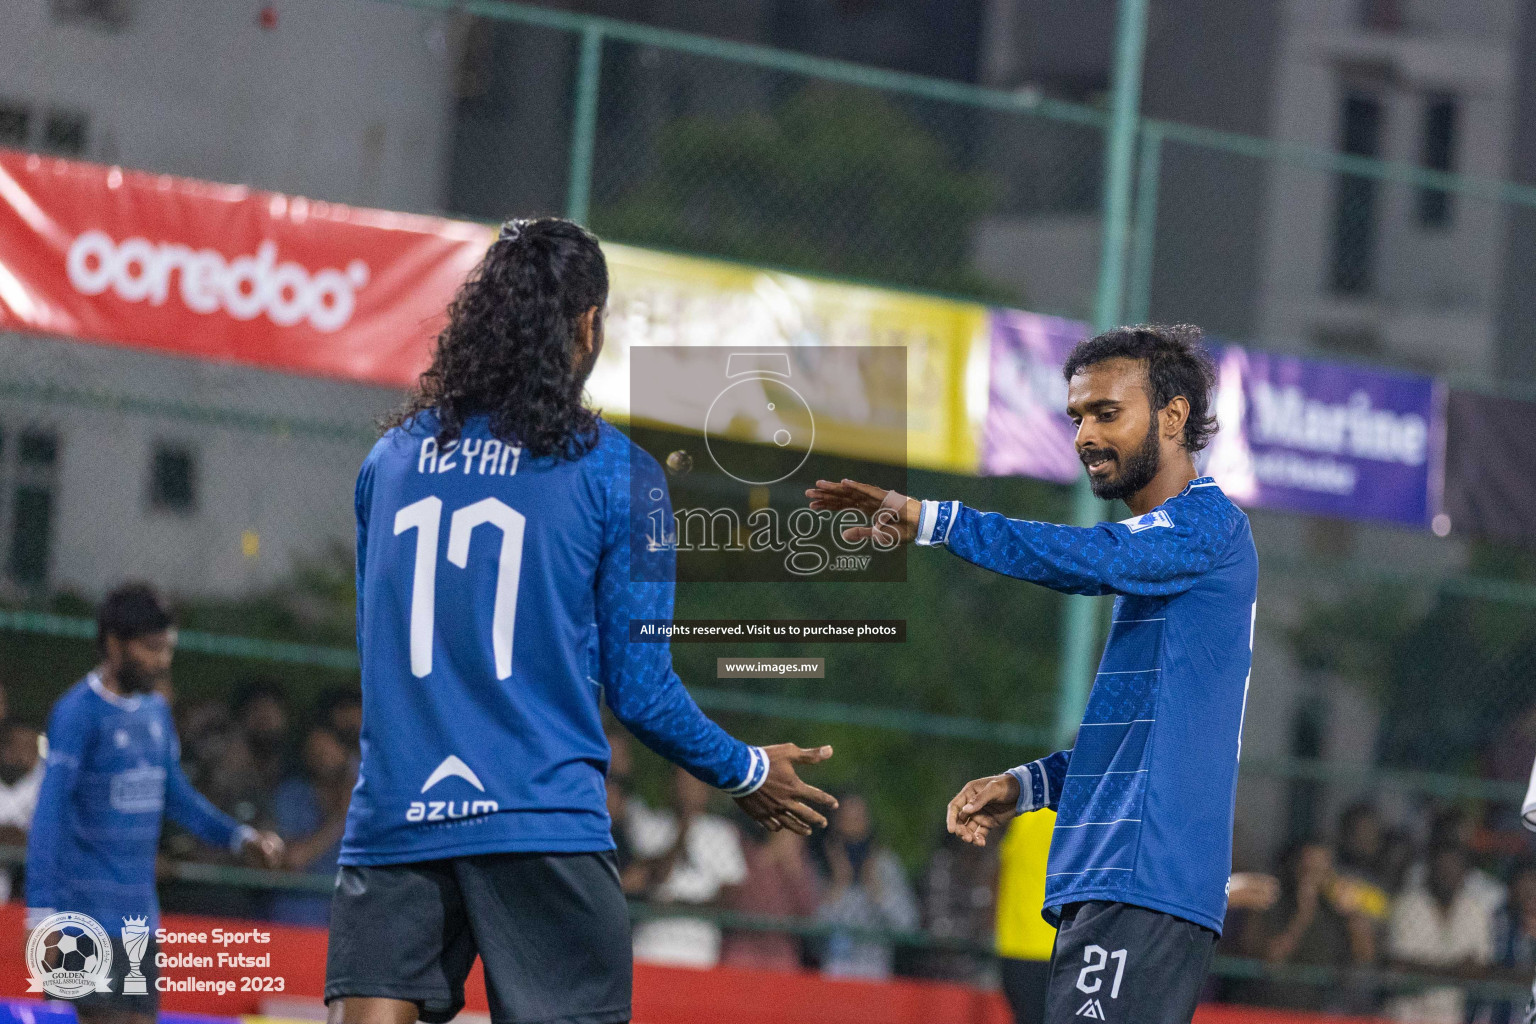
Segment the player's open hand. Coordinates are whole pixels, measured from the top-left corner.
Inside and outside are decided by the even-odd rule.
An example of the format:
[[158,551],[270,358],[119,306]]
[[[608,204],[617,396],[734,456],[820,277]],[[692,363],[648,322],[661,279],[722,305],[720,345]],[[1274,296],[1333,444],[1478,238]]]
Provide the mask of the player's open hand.
[[838,806],[837,800],[829,794],[798,779],[795,764],[817,764],[830,758],[833,753],[832,747],[801,748],[790,742],[764,747],[770,761],[767,779],[758,790],[736,801],[743,811],[770,831],[785,829],[803,836],[809,836],[814,828],[827,826],[826,818],[812,806],[817,805],[830,810]]
[[264,867],[275,870],[282,866],[285,845],[283,840],[273,831],[259,831],[247,839],[242,849],[245,856]]
[[1019,782],[1011,775],[1004,774],[972,780],[965,785],[956,797],[952,799],[947,808],[947,829],[964,841],[976,846],[985,846],[988,834],[995,829],[999,829],[1016,816],[1019,793]]
[[916,539],[921,503],[915,500],[873,485],[844,479],[839,482],[820,480],[805,493],[813,510],[841,511],[852,508],[869,516],[872,525],[847,527],[841,533],[845,541],[855,543],[873,537],[881,547],[892,548]]

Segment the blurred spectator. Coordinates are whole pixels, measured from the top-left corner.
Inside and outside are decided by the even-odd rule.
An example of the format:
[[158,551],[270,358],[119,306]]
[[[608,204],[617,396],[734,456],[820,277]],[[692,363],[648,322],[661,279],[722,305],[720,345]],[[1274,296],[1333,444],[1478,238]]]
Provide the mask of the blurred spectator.
[[1383,886],[1389,895],[1395,895],[1408,886],[1408,874],[1412,871],[1415,860],[1416,850],[1411,834],[1404,828],[1386,828],[1383,833],[1383,848],[1380,871]]
[[[794,833],[786,831],[766,833],[763,842],[749,844],[746,852],[747,874],[745,884],[731,889],[726,906],[741,913],[784,918],[813,918],[818,907],[820,887],[806,841]],[[798,970],[805,964],[801,940],[795,934],[762,930],[738,930],[726,934],[721,961],[724,965],[788,971]]]
[[[39,731],[33,726],[19,721],[9,720],[0,725],[0,845],[18,847],[25,846],[44,772],[40,751]],[[0,867],[0,902],[8,901],[20,871],[19,865],[15,867]]]
[[[669,811],[651,811],[632,804],[627,819],[635,854],[645,862],[651,905],[718,906],[727,887],[740,884],[747,878],[747,868],[738,833],[732,822],[707,812],[711,789],[680,767],[673,774],[673,808]],[[634,954],[637,959],[682,966],[713,967],[719,962],[722,938],[718,924],[698,918],[678,915],[643,922],[634,930]]]
[[[996,888],[998,876],[998,841],[979,848],[946,831],[931,858],[920,882],[922,925],[935,938],[960,940],[990,947],[993,939]],[[957,982],[978,983],[986,976],[989,964],[966,952],[954,950],[932,949],[924,951],[917,964],[920,976]]]
[[36,727],[22,721],[10,720],[0,723],[0,845],[25,845],[44,770],[40,752],[41,748],[40,733]]
[[255,759],[243,734],[236,726],[226,703],[211,698],[180,706],[176,712],[178,730],[182,737],[182,761],[189,779],[221,809],[247,824],[256,823],[260,804],[266,802],[261,790],[261,781],[255,774]]
[[[867,802],[857,794],[842,796],[839,809],[833,814],[821,848],[828,889],[817,917],[824,922],[855,929],[912,930],[918,926],[919,915],[916,901],[897,855],[877,843]],[[894,951],[890,943],[863,937],[839,930],[829,935],[822,958],[822,971],[830,975],[883,979],[892,975]]]
[[[1405,969],[1451,974],[1471,974],[1492,960],[1494,909],[1473,882],[1466,849],[1452,842],[1443,842],[1432,851],[1422,883],[1411,884],[1395,901],[1389,932],[1389,954],[1393,962]],[[1462,989],[1446,985],[1395,998],[1388,1003],[1389,1013],[1395,1020],[1428,1024],[1463,1024],[1466,1010]]]
[[361,691],[356,688],[336,686],[323,691],[317,701],[316,710],[319,722],[328,727],[340,737],[354,758],[360,753],[360,738],[362,723],[362,702]]
[[[1476,818],[1459,806],[1439,809],[1431,819],[1426,848],[1432,852],[1447,846],[1455,846],[1467,854],[1467,870],[1465,883],[1469,898],[1476,900],[1482,905],[1483,911],[1491,917],[1504,902],[1506,894],[1505,886],[1494,876],[1476,866],[1472,858],[1478,831]],[[1419,860],[1410,866],[1404,877],[1403,888],[1425,887],[1430,867],[1428,860]]]
[[[1379,893],[1380,907],[1373,905],[1367,910],[1375,916],[1386,917],[1389,901],[1387,880],[1384,876],[1386,839],[1380,816],[1370,803],[1357,803],[1345,809],[1340,816],[1338,826],[1337,872],[1340,877],[1349,879],[1363,887],[1362,898],[1369,896],[1374,900]],[[1372,889],[1374,893],[1363,892],[1365,888]]]
[[1372,804],[1361,802],[1348,807],[1340,814],[1337,836],[1337,888],[1342,899],[1357,910],[1369,923],[1373,950],[1385,949],[1386,931],[1391,909],[1391,890],[1387,877],[1386,858],[1388,851],[1386,834],[1380,815]]
[[281,783],[287,772],[290,717],[287,695],[281,686],[273,680],[258,678],[245,681],[236,687],[233,702],[234,719],[249,748],[254,768],[265,791],[271,793]]
[[[1510,881],[1508,900],[1495,917],[1493,949],[1493,966],[1502,979],[1525,985],[1530,984],[1536,971],[1536,863],[1526,861],[1517,867]],[[1525,1001],[1517,1002],[1484,1003],[1468,1017],[1479,1024],[1520,1024],[1524,1019]]]
[[[1292,846],[1282,857],[1279,873],[1279,894],[1273,905],[1253,919],[1242,934],[1243,954],[1272,963],[1340,967],[1372,965],[1376,956],[1374,923],[1361,907],[1360,885],[1337,875],[1332,848],[1320,842],[1310,841]],[[1366,994],[1346,986],[1327,988],[1266,980],[1244,987],[1243,997],[1264,1005],[1296,1009],[1352,1012],[1366,1009]]]
[[1043,1024],[1045,1017],[1045,998],[1056,931],[1042,916],[1047,858],[1056,819],[1055,811],[1042,810],[1020,816],[1010,823],[1000,845],[996,907],[996,949],[1000,958],[1002,987],[1017,1024]]
[[8,718],[8,699],[6,685],[0,682],[0,722],[5,722]]
[[[181,703],[174,712],[182,745],[182,765],[190,781],[219,808],[244,824],[264,829],[275,825],[269,810],[272,789],[264,786],[245,736],[232,719],[228,703],[213,698]],[[260,917],[268,905],[267,894],[257,889],[161,878],[160,887],[163,910],[234,917]],[[235,864],[235,856],[203,846],[184,830],[168,821],[163,831],[160,848],[162,859]]]
[[217,700],[203,699],[177,705],[173,712],[181,739],[183,767],[191,781],[200,789],[206,789],[206,780],[217,760],[217,752],[210,747],[223,745],[223,735],[233,729],[232,721],[225,703]]
[[[286,780],[276,791],[273,802],[277,830],[287,844],[283,865],[284,869],[328,878],[336,873],[350,795],[356,780],[356,768],[344,738],[325,725],[315,725],[308,730],[301,749],[302,773]],[[298,924],[328,925],[330,901],[329,895],[281,891],[273,896],[270,915],[274,921]]]
[[232,727],[228,727],[204,737],[202,752],[205,774],[204,793],[221,809],[243,823],[258,827],[268,827],[273,821],[271,799],[276,787],[267,783],[245,731]]

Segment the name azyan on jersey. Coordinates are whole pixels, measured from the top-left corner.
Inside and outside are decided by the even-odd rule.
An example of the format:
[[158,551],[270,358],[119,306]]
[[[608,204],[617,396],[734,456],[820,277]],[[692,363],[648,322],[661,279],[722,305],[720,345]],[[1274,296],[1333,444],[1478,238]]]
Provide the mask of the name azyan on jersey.
[[440,449],[435,438],[427,436],[421,443],[418,458],[418,473],[428,474],[461,471],[466,475],[475,472],[479,475],[515,475],[522,450],[521,446],[507,445],[496,439],[463,438],[450,441]]

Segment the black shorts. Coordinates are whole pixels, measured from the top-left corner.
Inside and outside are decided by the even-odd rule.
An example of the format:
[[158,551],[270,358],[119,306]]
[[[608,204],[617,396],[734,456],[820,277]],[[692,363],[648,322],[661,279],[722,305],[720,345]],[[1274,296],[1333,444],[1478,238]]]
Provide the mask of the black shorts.
[[[120,935],[111,935],[113,957],[110,971],[111,991],[103,993],[92,992],[71,1001],[78,1007],[101,1013],[136,1013],[154,1016],[158,1011],[160,996],[155,984],[160,973],[154,961],[159,947],[151,933],[144,953],[138,965],[138,973],[143,979],[135,978],[134,993],[125,993],[125,982],[132,968]],[[142,986],[143,992],[136,991]]]
[[1089,902],[1065,906],[1051,964],[1046,1019],[1050,1024],[1083,1024],[1089,1020],[1111,1024],[1189,1024],[1203,988],[1217,938],[1215,931],[1172,915],[1125,903]]
[[348,997],[385,997],[418,1003],[421,1020],[438,1024],[452,1019],[464,1006],[464,983],[478,954],[483,963],[491,1017],[495,1024],[616,1024],[630,1020],[632,976],[631,932],[613,853],[495,854],[384,866],[343,866],[338,872],[331,910],[325,1001]]

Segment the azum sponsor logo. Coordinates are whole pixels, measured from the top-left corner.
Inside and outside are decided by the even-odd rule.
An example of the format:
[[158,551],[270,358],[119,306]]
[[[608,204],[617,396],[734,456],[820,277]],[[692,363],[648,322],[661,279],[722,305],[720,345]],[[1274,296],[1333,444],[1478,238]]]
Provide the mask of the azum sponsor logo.
[[456,820],[469,817],[474,817],[497,812],[500,808],[496,800],[481,799],[483,800],[441,801],[412,801],[408,808],[406,820],[411,822]]
[[293,261],[278,262],[276,243],[263,240],[256,253],[227,260],[218,251],[133,237],[117,242],[103,232],[91,229],[76,237],[68,252],[65,266],[73,288],[86,295],[100,295],[110,290],[123,301],[161,306],[174,291],[189,310],[204,315],[222,311],[237,320],[247,321],[263,315],[277,326],[294,326],[305,320],[317,331],[333,332],[346,325],[356,308],[357,291],[367,285],[370,269],[362,260],[352,260],[344,271],[328,267],[314,272]]

